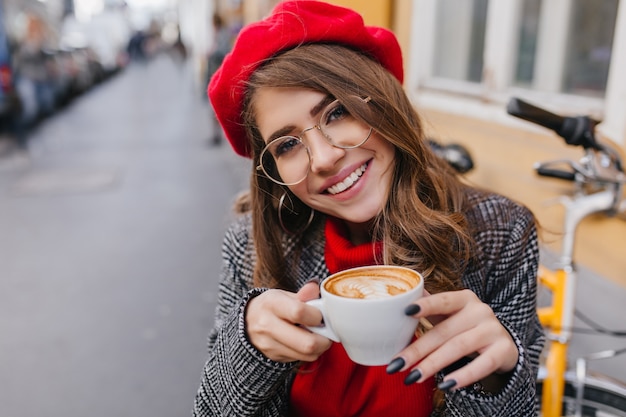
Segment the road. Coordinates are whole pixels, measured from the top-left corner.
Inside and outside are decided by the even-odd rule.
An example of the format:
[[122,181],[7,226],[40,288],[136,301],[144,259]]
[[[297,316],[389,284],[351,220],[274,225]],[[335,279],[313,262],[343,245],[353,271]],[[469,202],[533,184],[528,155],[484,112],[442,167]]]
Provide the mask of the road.
[[228,146],[211,147],[207,104],[186,70],[177,66],[165,55],[146,65],[133,65],[76,101],[31,132],[28,154],[6,154],[0,161],[0,417],[189,416],[206,354],[206,338],[212,323],[216,285],[220,264],[220,245],[234,195],[244,188],[249,170],[247,161],[234,155]]

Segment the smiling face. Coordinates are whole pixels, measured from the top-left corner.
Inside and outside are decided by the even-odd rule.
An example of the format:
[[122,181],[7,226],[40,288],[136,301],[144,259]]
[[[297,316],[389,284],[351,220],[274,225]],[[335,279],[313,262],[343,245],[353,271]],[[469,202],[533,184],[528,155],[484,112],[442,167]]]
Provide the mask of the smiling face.
[[[350,229],[352,242],[357,242],[368,239],[369,223],[382,209],[387,199],[390,187],[394,161],[395,147],[374,131],[366,142],[359,147],[351,149],[343,149],[335,147],[329,143],[318,129],[310,129],[301,138],[309,149],[311,162],[308,174],[302,182],[288,186],[290,190],[304,203],[313,209],[344,220]],[[324,106],[320,104],[328,103],[329,99],[325,94],[306,89],[262,87],[255,92],[253,106],[257,127],[266,144],[278,135],[299,135],[302,131],[318,124]]]

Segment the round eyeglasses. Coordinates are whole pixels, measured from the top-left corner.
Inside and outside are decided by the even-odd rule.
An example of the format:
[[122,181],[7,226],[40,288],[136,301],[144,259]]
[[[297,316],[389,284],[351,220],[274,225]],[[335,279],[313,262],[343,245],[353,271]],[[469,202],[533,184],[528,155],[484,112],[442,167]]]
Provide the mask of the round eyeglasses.
[[349,96],[342,102],[336,100],[330,103],[323,111],[318,124],[301,131],[298,136],[283,136],[275,139],[268,143],[261,153],[260,162],[256,169],[262,171],[269,179],[278,184],[287,186],[299,183],[305,179],[310,169],[311,159],[310,151],[303,141],[302,136],[307,132],[314,129],[318,129],[329,144],[337,148],[346,149],[356,148],[364,144],[370,137],[373,129],[349,113],[348,108],[356,110],[361,114],[369,109],[367,103],[371,101],[370,97]]

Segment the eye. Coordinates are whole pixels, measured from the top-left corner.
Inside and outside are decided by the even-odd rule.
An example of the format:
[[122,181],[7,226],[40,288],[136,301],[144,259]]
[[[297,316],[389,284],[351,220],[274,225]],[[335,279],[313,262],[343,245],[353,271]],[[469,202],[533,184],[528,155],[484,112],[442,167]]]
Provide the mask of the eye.
[[286,137],[279,138],[274,141],[271,147],[271,151],[272,155],[276,158],[287,155],[291,153],[294,153],[303,146],[302,142],[298,138],[291,136],[284,136]]
[[342,103],[336,102],[331,104],[324,114],[323,119],[323,124],[328,125],[334,122],[342,120],[351,115]]

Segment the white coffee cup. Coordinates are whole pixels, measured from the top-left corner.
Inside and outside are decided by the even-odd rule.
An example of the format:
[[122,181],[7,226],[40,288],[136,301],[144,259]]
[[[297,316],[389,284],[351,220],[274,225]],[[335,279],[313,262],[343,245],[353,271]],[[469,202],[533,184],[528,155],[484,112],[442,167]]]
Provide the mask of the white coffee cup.
[[306,302],[322,311],[324,326],[308,327],[308,329],[343,345],[349,357],[356,363],[373,366],[388,364],[393,357],[410,343],[418,324],[418,319],[403,313],[407,306],[423,295],[423,278],[418,272],[400,266],[376,265],[349,269],[333,274],[322,281],[320,288],[321,298]]

